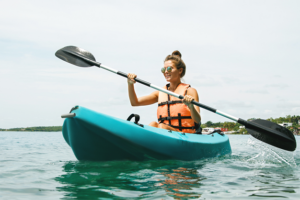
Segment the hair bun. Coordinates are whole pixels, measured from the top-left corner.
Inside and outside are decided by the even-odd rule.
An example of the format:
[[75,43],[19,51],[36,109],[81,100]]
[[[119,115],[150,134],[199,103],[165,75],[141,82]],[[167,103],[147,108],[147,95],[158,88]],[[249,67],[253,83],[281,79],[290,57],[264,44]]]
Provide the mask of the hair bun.
[[178,50],[174,50],[176,51],[173,51],[172,55],[179,56],[181,58],[182,55],[181,54]]

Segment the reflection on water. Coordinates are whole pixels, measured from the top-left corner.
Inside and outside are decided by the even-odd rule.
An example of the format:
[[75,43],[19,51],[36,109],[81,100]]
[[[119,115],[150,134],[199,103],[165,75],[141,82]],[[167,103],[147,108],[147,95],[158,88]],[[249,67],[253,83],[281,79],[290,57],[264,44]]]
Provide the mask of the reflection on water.
[[300,160],[299,151],[294,154],[288,154],[275,150],[256,141],[247,142],[248,138],[235,136],[242,140],[231,140],[235,147],[232,155],[192,162],[178,161],[147,161],[143,162],[123,161],[101,162],[80,162],[78,161],[66,162],[62,165],[63,169],[59,176],[56,176],[55,181],[61,185],[57,190],[64,195],[65,199],[71,198],[86,199],[200,199],[259,199],[263,198],[278,199],[286,198],[298,200],[300,192],[299,181],[300,183],[299,168]]
[[189,199],[194,198],[198,198],[202,195],[197,194],[197,192],[192,192],[194,186],[196,188],[200,187],[200,181],[204,179],[206,179],[200,177],[197,170],[196,169],[179,167],[180,168],[174,169],[160,169],[161,173],[167,178],[164,180],[162,180],[158,183],[155,185],[164,188],[168,195],[174,197],[176,200],[178,196],[180,200],[184,197]]
[[[269,197],[272,198],[285,198],[298,199],[300,191],[298,184],[299,182],[299,167],[292,167],[284,162],[279,163],[276,159],[270,156],[262,162],[254,156],[254,151],[252,156],[245,154],[246,156],[229,155],[222,157],[192,162],[176,161],[147,161],[143,162],[123,161],[101,162],[82,162],[76,161],[64,163],[61,175],[54,179],[63,186],[57,188],[58,191],[64,194],[64,198],[93,199],[152,199],[197,199],[201,198],[208,199],[237,199]],[[299,163],[298,157],[295,163]],[[244,150],[249,152],[249,149]]]
[[56,189],[65,193],[65,197],[94,199],[103,198],[126,198],[137,199],[151,197],[160,198],[168,196],[174,199],[189,199],[198,198],[202,195],[192,190],[201,187],[201,181],[206,179],[197,172],[203,167],[203,163],[174,161],[163,161],[133,162],[128,161],[108,162],[103,163],[99,162],[81,162],[68,162],[63,166],[65,174],[64,174],[54,179],[64,185]]

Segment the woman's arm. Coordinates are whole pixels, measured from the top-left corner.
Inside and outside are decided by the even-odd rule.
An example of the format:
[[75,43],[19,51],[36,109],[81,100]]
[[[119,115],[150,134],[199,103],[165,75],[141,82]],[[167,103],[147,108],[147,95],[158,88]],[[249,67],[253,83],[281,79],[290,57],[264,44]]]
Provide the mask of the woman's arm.
[[135,94],[134,83],[137,82],[133,79],[137,76],[134,74],[129,73],[128,76],[128,92],[130,101],[132,106],[140,106],[149,105],[158,102],[158,96],[159,92],[157,91],[155,91],[148,95],[138,98],[137,97],[136,92]]
[[199,102],[199,98],[198,95],[197,90],[193,88],[189,88],[187,91],[187,95],[184,98],[183,102],[189,107],[191,114],[192,119],[197,123],[201,122],[200,109],[199,107],[192,104],[192,100]]

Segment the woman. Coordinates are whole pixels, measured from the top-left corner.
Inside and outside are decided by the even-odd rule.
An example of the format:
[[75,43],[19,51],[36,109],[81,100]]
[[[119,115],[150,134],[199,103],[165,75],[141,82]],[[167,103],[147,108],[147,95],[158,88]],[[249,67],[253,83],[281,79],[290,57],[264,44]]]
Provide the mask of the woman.
[[179,131],[189,133],[201,133],[200,125],[201,123],[200,108],[190,103],[194,100],[198,102],[198,94],[196,90],[189,85],[181,82],[181,78],[185,75],[186,69],[185,64],[181,58],[181,53],[178,51],[174,51],[172,55],[168,55],[165,59],[164,63],[164,67],[162,68],[162,72],[167,82],[170,82],[163,88],[170,91],[184,96],[183,101],[177,98],[169,95],[162,92],[156,91],[146,96],[141,97],[137,98],[134,88],[135,79],[136,75],[131,73],[128,74],[128,89],[130,101],[132,106],[140,106],[149,105],[158,102],[158,106],[157,115],[159,123],[155,122],[156,121],[152,122],[148,125],[155,127],[175,131]]

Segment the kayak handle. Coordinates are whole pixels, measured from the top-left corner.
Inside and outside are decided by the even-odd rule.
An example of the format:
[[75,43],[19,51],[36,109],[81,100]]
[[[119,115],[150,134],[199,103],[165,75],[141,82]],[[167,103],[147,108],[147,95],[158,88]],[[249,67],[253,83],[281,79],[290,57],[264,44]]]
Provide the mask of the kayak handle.
[[135,122],[134,123],[142,127],[144,127],[144,125],[143,124],[139,124],[138,121],[140,120],[140,116],[138,114],[134,114],[134,113],[130,115],[127,119],[127,121],[129,121],[134,117],[135,118]]
[[71,118],[76,116],[76,114],[74,113],[67,113],[69,114],[65,114],[61,115],[61,118]]

